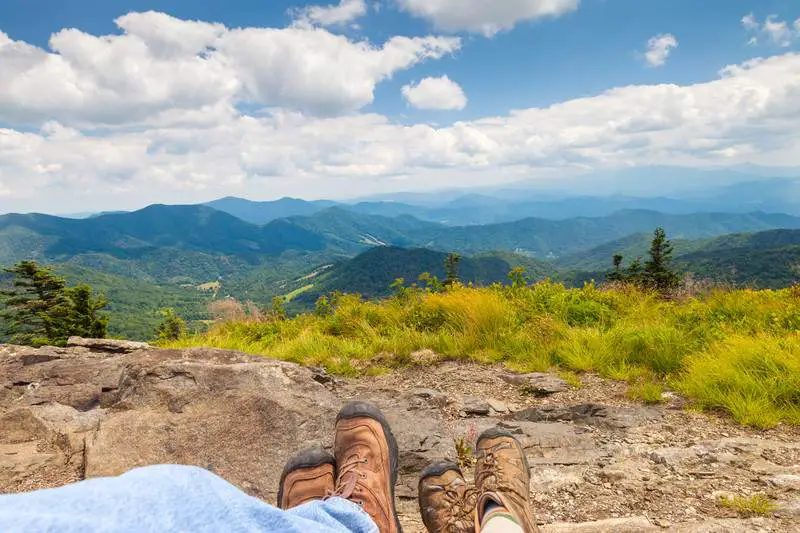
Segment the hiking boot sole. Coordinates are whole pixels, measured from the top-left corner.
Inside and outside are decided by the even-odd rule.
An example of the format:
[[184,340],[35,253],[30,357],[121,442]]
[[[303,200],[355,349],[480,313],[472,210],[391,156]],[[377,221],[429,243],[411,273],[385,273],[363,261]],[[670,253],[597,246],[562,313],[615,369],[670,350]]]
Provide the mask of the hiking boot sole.
[[420,476],[420,482],[429,477],[440,476],[449,471],[453,471],[456,472],[463,477],[463,475],[459,465],[451,461],[443,460],[441,461],[437,461],[430,464],[423,470]]

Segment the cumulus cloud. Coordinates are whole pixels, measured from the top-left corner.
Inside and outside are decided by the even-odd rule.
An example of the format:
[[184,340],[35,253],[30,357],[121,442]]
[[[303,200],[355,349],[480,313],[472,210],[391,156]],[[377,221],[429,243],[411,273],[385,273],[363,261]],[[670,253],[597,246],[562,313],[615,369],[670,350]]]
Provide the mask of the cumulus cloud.
[[794,41],[800,40],[800,17],[792,25],[789,21],[779,20],[778,15],[769,15],[766,19],[763,24],[759,22],[752,12],[742,18],[741,22],[749,37],[748,43],[752,45],[756,45],[762,42],[766,42],[779,47],[788,47],[792,45]]
[[647,44],[647,52],[643,55],[648,66],[655,67],[663,66],[673,49],[678,46],[678,42],[674,35],[670,34],[662,34],[650,38]]
[[407,85],[402,88],[402,94],[408,104],[418,109],[429,110],[463,110],[467,104],[467,98],[461,87],[447,76],[441,77],[428,77],[419,82]]
[[310,6],[297,10],[290,11],[298,25],[305,25],[334,26],[347,24],[367,15],[367,5],[365,0],[341,0],[338,5],[319,6],[317,5]]
[[463,31],[476,32],[490,37],[501,31],[511,29],[520,21],[533,20],[549,16],[556,17],[578,8],[580,0],[412,0],[396,0],[401,9],[415,16],[430,21],[438,28],[452,32]]
[[[731,165],[747,162],[800,166],[800,54],[786,53],[726,67],[711,81],[690,85],[646,85],[619,87],[594,96],[436,127],[429,124],[401,124],[379,114],[354,112],[328,116],[306,113],[310,102],[332,109],[347,109],[371,98],[370,88],[376,79],[422,59],[447,53],[449,41],[392,39],[379,47],[349,41],[322,30],[231,29],[199,22],[184,25],[172,18],[127,19],[123,35],[99,38],[73,31],[54,35],[54,53],[0,36],[0,61],[4,70],[37,65],[22,87],[14,84],[18,76],[0,77],[0,122],[13,125],[0,131],[0,210],[46,209],[73,210],[131,208],[151,202],[190,202],[231,194],[259,197],[283,195],[352,196],[391,190],[489,183],[585,170],[645,165]],[[293,50],[294,39],[312,39],[315,49],[341,45],[339,68],[346,69],[353,83],[369,89],[337,84],[342,75],[318,65],[278,68],[282,63],[269,52]],[[223,75],[217,80],[180,80],[199,68],[206,77],[210,62],[218,62]],[[326,100],[297,81],[304,78],[332,84]],[[249,100],[274,104],[254,112],[237,104]],[[258,59],[275,71],[277,81],[263,78]],[[106,61],[117,62],[105,72],[94,64]],[[324,62],[333,57],[319,49],[316,61]],[[127,71],[136,68],[146,82],[140,82]],[[363,61],[359,68],[346,64],[355,59]],[[32,118],[41,119],[34,128],[26,126]],[[93,110],[93,103],[102,104],[103,112]],[[54,79],[51,68],[63,76]]]
[[330,115],[351,112],[372,102],[375,86],[395,73],[428,59],[437,59],[460,48],[460,39],[449,37],[394,37],[378,47],[366,41],[354,41],[315,27],[229,29],[219,24],[180,20],[159,12],[131,13],[116,20],[122,35],[96,36],[73,29],[60,31],[50,38],[50,51],[0,35],[0,122],[31,123],[54,119],[67,123],[100,123],[115,124],[146,119],[179,109],[190,111],[226,103],[297,109],[309,113]]

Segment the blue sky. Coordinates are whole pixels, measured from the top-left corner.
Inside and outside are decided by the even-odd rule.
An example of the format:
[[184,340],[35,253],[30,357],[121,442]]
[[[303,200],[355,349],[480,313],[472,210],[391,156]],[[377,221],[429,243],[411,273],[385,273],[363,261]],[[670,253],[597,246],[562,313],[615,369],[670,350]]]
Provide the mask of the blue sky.
[[[468,36],[463,49],[454,56],[400,73],[390,82],[379,87],[375,104],[368,109],[396,116],[412,113],[398,96],[400,87],[421,76],[448,75],[462,86],[472,102],[466,111],[439,117],[446,120],[505,113],[510,108],[550,105],[571,98],[589,96],[621,85],[665,83],[689,84],[713,78],[721,67],[782,49],[773,43],[749,47],[740,20],[750,12],[762,19],[774,13],[791,22],[800,16],[800,1],[786,0],[583,0],[578,10],[559,18],[520,23],[515,29],[488,39],[478,36]],[[223,23],[230,27],[264,26],[281,27],[291,23],[289,9],[307,6],[308,2],[285,0],[227,0],[221,3],[190,0],[135,1],[131,0],[7,0],[0,4],[0,29],[12,37],[45,47],[52,33],[71,26],[96,35],[118,33],[114,19],[129,12],[155,10],[181,18]],[[344,30],[346,34],[380,42],[394,35],[423,36],[431,33],[431,24],[395,9],[388,3],[378,12],[371,11],[361,22],[362,30]],[[638,57],[650,36],[672,32],[681,42],[663,69],[644,68]],[[800,48],[800,39],[791,48]]]
[[[791,120],[797,112],[800,2],[793,0],[558,0],[564,9],[542,17],[541,0],[509,0],[500,32],[482,30],[495,22],[490,0],[381,0],[364,0],[362,15],[334,24],[301,15],[314,3],[279,0],[207,2],[180,0],[6,0],[0,4],[0,68],[13,73],[0,90],[0,204],[50,209],[68,192],[80,206],[128,207],[161,199],[191,201],[230,193],[254,197],[341,195],[458,184],[471,185],[669,162],[690,166],[754,163],[795,166],[798,143]],[[206,53],[172,43],[169,58],[161,52],[164,36],[195,38],[189,21],[203,22]],[[655,67],[645,60],[649,40],[669,36],[674,45]],[[734,74],[735,82],[719,74],[725,66],[745,65],[755,57],[765,63]],[[32,180],[53,194],[30,195],[22,185]],[[419,38],[412,44],[381,48],[398,37]],[[451,81],[418,87],[415,83],[444,76]],[[81,32],[65,32],[53,49],[50,37],[69,27]],[[130,12],[144,14],[121,24],[114,21]],[[626,87],[622,94],[603,100],[598,95]],[[107,35],[118,35],[117,47],[104,44]],[[620,105],[619,122],[606,109]],[[727,105],[716,110],[716,90]],[[333,54],[312,47],[343,47]],[[404,98],[404,86],[418,98]],[[249,30],[235,38],[234,27]],[[739,104],[742,114],[726,113]],[[342,0],[343,7],[363,0]],[[264,27],[281,32],[266,36]],[[275,53],[268,62],[258,57]]]

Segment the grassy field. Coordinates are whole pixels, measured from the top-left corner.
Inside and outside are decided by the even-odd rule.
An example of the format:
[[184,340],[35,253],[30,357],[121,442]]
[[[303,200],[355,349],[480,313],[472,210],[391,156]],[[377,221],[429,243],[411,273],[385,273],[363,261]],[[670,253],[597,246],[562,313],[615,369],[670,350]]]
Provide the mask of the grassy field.
[[177,341],[175,347],[206,345],[255,353],[303,364],[321,366],[341,376],[383,372],[406,365],[431,364],[430,356],[422,361],[414,354],[423,349],[432,350],[440,360],[469,360],[485,363],[502,363],[517,371],[567,370],[577,372],[596,372],[607,378],[630,382],[630,397],[646,402],[658,402],[662,391],[669,388],[690,398],[697,409],[727,413],[743,424],[767,429],[781,423],[800,424],[800,289],[770,290],[715,290],[699,296],[668,300],[632,287],[567,289],[558,283],[544,282],[529,287],[451,288],[443,292],[403,289],[395,297],[378,302],[363,302],[356,296],[342,296],[310,313],[290,320],[220,321],[206,333]]

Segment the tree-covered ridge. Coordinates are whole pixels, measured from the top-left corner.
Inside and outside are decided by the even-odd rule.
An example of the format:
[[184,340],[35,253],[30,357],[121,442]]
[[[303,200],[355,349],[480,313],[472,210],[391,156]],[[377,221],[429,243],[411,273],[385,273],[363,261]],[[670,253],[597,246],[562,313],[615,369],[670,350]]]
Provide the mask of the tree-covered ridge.
[[[674,241],[675,270],[681,274],[692,274],[695,278],[712,280],[721,283],[758,288],[786,288],[800,279],[800,230],[780,229],[762,232],[731,234],[709,239]],[[588,251],[574,254],[554,263],[559,271],[565,273],[577,271],[582,272],[579,279],[602,279],[602,275],[612,266],[612,257],[618,253],[628,259],[642,258],[646,255],[650,240],[646,234],[637,234],[607,243]]]
[[461,279],[481,286],[504,280],[509,270],[523,265],[533,279],[552,278],[580,286],[585,280],[602,280],[615,254],[622,254],[628,262],[646,255],[652,229],[662,222],[674,245],[674,268],[678,273],[756,287],[784,287],[796,280],[798,230],[780,229],[766,232],[718,236],[719,232],[740,231],[777,227],[800,227],[800,218],[762,213],[669,215],[647,211],[624,211],[603,217],[560,220],[526,219],[510,223],[483,226],[449,227],[405,216],[391,217],[366,215],[350,209],[314,204],[314,214],[273,220],[259,227],[207,206],[151,206],[138,212],[109,214],[78,220],[40,215],[0,215],[0,265],[10,266],[24,259],[57,266],[71,285],[87,283],[109,298],[109,333],[118,336],[150,340],[161,319],[162,309],[171,308],[186,320],[189,331],[206,328],[209,302],[230,297],[269,308],[274,297],[283,298],[290,314],[312,308],[318,296],[332,292],[356,292],[372,298],[389,295],[391,282],[400,277],[410,286],[425,272],[442,281],[446,278],[443,263],[447,254],[456,253],[463,259],[459,265]]
[[[297,297],[297,301],[306,305],[313,303],[320,295],[335,292],[357,293],[369,298],[387,297],[392,291],[391,286],[397,279],[401,279],[410,286],[418,281],[421,274],[428,273],[440,280],[445,280],[447,276],[445,265],[449,254],[427,249],[407,249],[395,247],[376,247],[361,254],[352,259],[339,263],[316,279],[306,280],[314,286]],[[458,277],[463,282],[478,285],[487,285],[498,282],[506,282],[508,273],[517,266],[524,265],[535,279],[543,279],[554,272],[547,263],[512,254],[484,254],[486,255],[461,257],[458,263]]]
[[159,269],[151,266],[172,259],[176,264],[199,263],[204,266],[193,270],[205,276],[216,271],[225,276],[227,262],[236,270],[260,265],[285,253],[322,253],[353,256],[374,246],[424,247],[446,252],[469,254],[498,251],[521,252],[541,258],[561,256],[593,248],[614,239],[662,226],[674,239],[695,239],[737,232],[750,232],[781,228],[800,228],[800,218],[787,215],[753,214],[715,214],[669,215],[648,211],[621,211],[607,217],[552,220],[529,218],[510,223],[480,226],[448,227],[407,216],[385,217],[357,213],[337,207],[324,209],[308,217],[296,217],[274,220],[263,226],[252,224],[206,206],[171,206],[156,205],[131,213],[111,214],[78,220],[41,215],[0,215],[0,264],[11,264],[26,259],[48,262],[78,262],[94,261],[102,268],[121,268],[113,263],[125,262],[132,272],[164,280],[174,275],[171,268]]
[[582,217],[565,220],[551,220],[530,218],[503,224],[449,228],[442,228],[426,235],[426,247],[471,254],[497,250],[518,251],[543,259],[556,259],[583,251],[638,233],[648,233],[657,227],[662,227],[674,239],[679,240],[707,238],[731,233],[756,232],[779,228],[800,229],[800,218],[787,215],[758,213],[745,214],[701,213],[686,215],[671,215],[652,211],[638,210],[624,210],[605,217],[590,218]]

